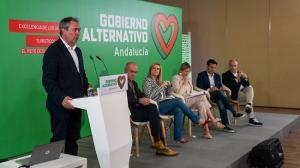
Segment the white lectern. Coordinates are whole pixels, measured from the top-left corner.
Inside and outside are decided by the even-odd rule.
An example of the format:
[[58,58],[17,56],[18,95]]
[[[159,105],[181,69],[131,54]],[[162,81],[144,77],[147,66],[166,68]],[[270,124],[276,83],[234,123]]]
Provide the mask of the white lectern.
[[[100,83],[100,88],[98,91],[98,96],[74,99],[71,102],[73,105],[75,107],[87,110],[89,120],[93,138],[95,148],[99,163],[101,168],[128,168],[131,150],[132,142],[131,130],[129,117],[130,113],[128,106],[126,89],[127,91],[127,78],[120,78],[120,75],[109,76],[109,85],[105,86]],[[120,87],[117,92],[107,93],[107,92],[103,95],[101,95],[101,86],[107,87],[103,89],[110,90],[115,90],[113,89],[108,89],[108,86],[111,88],[114,87]],[[112,79],[110,79],[115,77],[116,81],[117,81],[116,85],[112,86]],[[121,77],[127,76],[123,74]]]

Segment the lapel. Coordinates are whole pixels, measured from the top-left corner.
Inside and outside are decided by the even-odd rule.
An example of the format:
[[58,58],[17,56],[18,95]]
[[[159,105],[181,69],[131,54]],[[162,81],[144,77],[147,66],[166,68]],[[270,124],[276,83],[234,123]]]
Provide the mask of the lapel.
[[205,73],[205,78],[207,85],[208,88],[210,88],[210,81],[208,76],[208,72],[206,70]]
[[[60,44],[61,48],[60,46],[61,49],[64,54],[63,55],[65,58],[66,59],[69,61],[72,66],[73,71],[77,71],[75,72],[80,75],[80,74],[77,69],[74,61],[70,53],[64,44],[61,40],[60,38],[59,40]],[[80,58],[79,60],[77,49],[75,49],[78,59],[79,65],[79,71],[81,71],[80,66]]]
[[216,87],[219,82],[218,78],[217,77],[216,73],[214,73],[214,79],[215,85]]
[[63,52],[63,57],[73,66],[71,66],[73,71],[80,77],[81,85],[84,86],[83,79],[81,64],[82,64],[81,56],[79,54],[78,48],[75,49],[75,51],[77,55],[79,67],[79,73],[76,67],[75,63],[70,53],[63,42],[59,39],[61,51]]
[[229,74],[232,79],[235,83],[238,83],[235,76],[234,75],[231,71],[228,71]]
[[131,88],[130,83],[129,85],[129,80],[128,83],[128,90],[130,94],[133,98],[135,97],[134,94],[134,90],[132,89],[135,89],[135,91],[137,95],[138,98],[138,95],[137,86],[135,81],[132,81],[133,86],[134,88]]
[[128,93],[129,91],[130,95],[133,95],[133,90],[130,85],[128,80]]

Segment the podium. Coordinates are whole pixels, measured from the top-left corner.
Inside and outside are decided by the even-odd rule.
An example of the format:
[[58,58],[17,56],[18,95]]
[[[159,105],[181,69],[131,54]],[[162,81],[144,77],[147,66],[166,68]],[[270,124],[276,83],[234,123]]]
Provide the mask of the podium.
[[126,83],[122,83],[122,88],[115,92],[111,93],[106,93],[103,95],[101,95],[101,85],[98,91],[98,96],[87,97],[83,98],[73,99],[71,102],[74,107],[86,110],[87,112],[97,157],[101,168],[128,168],[131,150],[132,143],[132,139],[130,121],[130,112],[128,106],[126,89],[123,88],[123,86],[128,86],[126,80]]

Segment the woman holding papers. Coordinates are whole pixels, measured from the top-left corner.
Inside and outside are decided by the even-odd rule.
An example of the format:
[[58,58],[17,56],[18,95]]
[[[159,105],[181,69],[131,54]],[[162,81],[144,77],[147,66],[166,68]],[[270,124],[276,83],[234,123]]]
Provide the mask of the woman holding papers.
[[[211,107],[210,103],[208,102],[207,97],[208,92],[200,89],[197,91],[193,90],[193,87],[192,82],[188,75],[191,69],[191,67],[188,63],[184,62],[186,63],[181,64],[178,74],[173,76],[172,84],[174,93],[184,97],[186,103],[188,107],[192,108],[197,109],[201,117],[202,118],[208,120],[206,121],[211,121],[216,128],[223,129],[224,125],[219,122],[213,115],[210,109]],[[210,139],[212,138],[212,135],[211,135],[207,124],[204,127],[204,137]]]
[[183,114],[187,115],[191,120],[194,124],[202,125],[206,125],[208,123],[204,121],[206,120],[201,119],[191,111],[191,109],[186,106],[182,101],[180,98],[176,98],[171,96],[170,94],[170,90],[171,84],[169,81],[162,81],[162,73],[161,66],[159,63],[155,63],[150,66],[148,75],[146,79],[145,78],[143,87],[146,97],[147,97],[155,101],[158,105],[159,110],[160,114],[165,115],[174,115],[174,140],[179,142],[182,143],[187,143],[188,141],[187,140],[183,138],[183,127],[182,123],[183,119]]

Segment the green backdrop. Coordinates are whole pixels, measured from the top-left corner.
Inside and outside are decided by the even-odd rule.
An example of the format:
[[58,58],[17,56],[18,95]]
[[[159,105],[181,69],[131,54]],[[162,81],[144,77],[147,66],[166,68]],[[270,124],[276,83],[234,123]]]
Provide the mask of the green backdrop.
[[[89,82],[96,86],[97,83],[92,64],[89,58],[90,55],[99,55],[105,62],[109,70],[109,74],[114,74],[123,73],[123,68],[126,62],[131,61],[137,62],[139,66],[139,72],[137,76],[137,80],[140,86],[147,73],[150,64],[154,62],[160,62],[163,67],[164,80],[170,80],[172,75],[176,73],[181,61],[181,38],[182,30],[181,9],[157,4],[140,1],[120,1],[80,0],[74,1],[68,0],[62,1],[55,0],[51,1],[31,0],[26,1],[6,0],[1,3],[0,10],[1,21],[0,28],[1,43],[0,70],[1,77],[0,88],[0,106],[1,110],[0,125],[1,132],[0,139],[0,158],[6,158],[29,152],[35,146],[41,144],[48,143],[51,136],[50,128],[49,115],[45,107],[46,95],[41,82],[43,54],[21,54],[21,48],[44,48],[42,47],[27,47],[25,39],[26,35],[53,35],[55,34],[16,32],[9,32],[9,20],[13,19],[20,20],[27,20],[53,22],[59,22],[60,19],[67,16],[74,16],[79,18],[81,26],[81,36],[78,42],[78,46],[82,49],[84,57],[84,63]],[[82,36],[86,27],[89,33],[91,29],[110,29],[122,31],[133,29],[128,28],[110,27],[101,27],[99,19],[100,14],[146,19],[147,23],[146,29],[142,30],[134,30],[138,32],[146,32],[147,36],[147,42],[137,42],[131,41],[115,42],[93,41],[83,40]],[[114,56],[115,48],[124,48],[147,49],[148,54],[143,56]],[[159,40],[155,33],[155,18],[159,13],[167,18],[158,20],[158,30],[164,42],[169,45],[173,39],[174,44],[169,53],[162,51]],[[82,137],[90,135],[90,130],[86,114],[83,116],[83,123],[81,133]],[[102,73],[104,69],[103,65],[95,59],[98,71]],[[169,16],[174,16],[178,23],[172,22]],[[177,27],[178,27],[177,38],[172,38]]]

